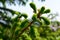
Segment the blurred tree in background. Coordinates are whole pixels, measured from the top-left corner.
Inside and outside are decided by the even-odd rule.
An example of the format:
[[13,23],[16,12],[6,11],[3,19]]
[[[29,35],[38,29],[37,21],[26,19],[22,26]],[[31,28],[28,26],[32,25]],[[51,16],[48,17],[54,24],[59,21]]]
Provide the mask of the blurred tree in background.
[[[49,16],[48,18],[46,17],[41,16],[41,15],[46,14],[50,13],[50,9],[45,9],[45,7],[43,6],[39,9],[37,10],[36,6],[33,2],[29,4],[32,9],[34,10],[33,15],[30,21],[28,18],[27,20],[28,16],[28,15],[24,13],[21,13],[17,11],[15,11],[11,9],[6,8],[5,4],[6,6],[6,3],[13,4],[15,5],[16,3],[24,5],[27,4],[25,3],[29,1],[27,0],[1,0],[0,2],[2,3],[3,7],[0,7],[0,20],[3,20],[1,21],[0,22],[0,40],[60,40],[60,22],[56,21],[51,22],[49,19]],[[18,15],[16,17],[12,17],[15,15]],[[24,18],[22,21],[21,18],[24,17]],[[7,15],[10,14],[11,14],[11,16]],[[46,0],[42,0],[40,1],[44,1]],[[51,17],[54,18],[54,16]],[[34,0],[32,0],[32,1],[33,1]],[[49,14],[49,15],[50,15],[51,14]],[[53,26],[53,27],[52,28],[52,26]],[[56,28],[58,29],[55,29]]]

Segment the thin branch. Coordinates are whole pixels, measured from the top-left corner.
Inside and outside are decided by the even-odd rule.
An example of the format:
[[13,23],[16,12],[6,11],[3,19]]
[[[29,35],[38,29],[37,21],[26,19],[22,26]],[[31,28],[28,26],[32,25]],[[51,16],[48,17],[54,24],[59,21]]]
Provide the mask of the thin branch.
[[[5,10],[10,12],[13,13],[11,12],[15,13],[15,11],[14,10],[2,7],[0,7],[1,10]],[[19,11],[18,13],[20,13]]]
[[1,7],[0,8],[2,10],[4,10],[12,12],[13,10],[7,8]]
[[30,22],[28,26],[26,28],[22,29],[22,30],[18,35],[16,38],[17,39],[21,36],[24,31],[28,29],[27,28],[31,26],[34,21],[33,21],[31,22]]
[[40,10],[38,14],[37,13],[37,18],[40,18],[41,14]]

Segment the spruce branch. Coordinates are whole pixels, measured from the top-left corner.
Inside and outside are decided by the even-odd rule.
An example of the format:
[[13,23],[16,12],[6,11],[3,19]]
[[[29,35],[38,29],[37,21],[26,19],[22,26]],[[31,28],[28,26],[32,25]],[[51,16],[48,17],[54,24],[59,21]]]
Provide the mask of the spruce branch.
[[0,8],[2,10],[13,11],[13,10],[7,8],[1,7]]
[[[23,32],[27,30],[29,26],[30,27],[34,21],[33,21],[31,22],[30,22],[28,26],[21,30],[21,32],[17,35],[16,40],[23,34]],[[40,15],[40,11],[37,16],[37,18],[40,18],[41,14]]]
[[33,21],[31,22],[30,22],[28,26],[21,30],[21,31],[16,38],[17,40],[23,33],[23,32],[27,30],[27,28],[31,26],[34,21]]

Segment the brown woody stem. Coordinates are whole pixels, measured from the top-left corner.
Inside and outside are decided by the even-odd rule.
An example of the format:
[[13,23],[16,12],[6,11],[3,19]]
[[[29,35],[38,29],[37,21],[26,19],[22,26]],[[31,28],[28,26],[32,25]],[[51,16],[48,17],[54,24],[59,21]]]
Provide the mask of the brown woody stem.
[[[18,39],[22,34],[26,29],[27,31],[27,28],[31,26],[34,21],[30,22],[30,23],[26,28],[22,29],[22,30],[18,35],[16,38]],[[37,18],[40,18],[41,14],[40,15],[40,11],[37,16]]]
[[31,26],[34,21],[30,22],[28,26],[23,29],[22,30],[18,35],[16,38],[18,39],[23,33],[26,29],[27,31],[27,28]]

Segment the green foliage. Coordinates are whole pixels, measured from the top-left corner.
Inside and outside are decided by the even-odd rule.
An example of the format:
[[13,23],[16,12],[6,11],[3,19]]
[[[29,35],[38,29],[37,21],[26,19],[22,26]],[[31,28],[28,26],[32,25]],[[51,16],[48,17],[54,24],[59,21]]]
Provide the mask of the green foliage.
[[2,7],[0,7],[1,10],[5,11],[5,10],[9,12],[11,12],[12,15],[16,14],[20,14],[20,12],[14,11],[14,10]]
[[34,3],[30,3],[30,7],[34,10],[34,13],[36,13],[36,7]]
[[[38,31],[36,27],[37,26],[32,25],[30,31],[30,33],[29,33],[32,39],[33,40],[38,40],[36,39],[40,40]],[[33,34],[33,35],[32,36],[32,34]]]
[[[38,10],[36,10],[36,7],[34,3],[30,3],[31,8],[34,10],[35,14],[33,14],[32,18],[31,18],[32,20],[30,20],[28,19],[28,15],[23,13],[23,14],[19,12],[7,8],[0,7],[1,10],[3,10],[3,11],[0,11],[0,15],[1,17],[0,17],[2,21],[4,21],[4,22],[0,22],[0,40],[59,40],[60,38],[59,36],[60,36],[60,29],[57,29],[56,31],[53,31],[53,29],[50,28],[50,22],[49,19],[46,17],[42,17],[41,14],[43,15],[44,13],[49,13],[51,11],[48,9],[45,10],[45,7],[41,7],[41,9],[39,9],[39,11]],[[9,11],[7,13],[10,12],[12,16],[11,17],[7,16],[7,14],[4,11]],[[57,24],[59,26],[60,23],[59,22],[56,22]],[[24,17],[25,19],[21,20],[22,17]],[[16,15],[16,17],[13,17],[14,15]],[[9,1],[14,2],[12,0]],[[38,13],[36,11],[38,11]],[[6,22],[4,23],[4,22]],[[36,23],[36,22],[38,22]],[[55,25],[55,24],[54,24]],[[58,37],[59,37],[59,38]],[[57,39],[58,38],[58,39]]]
[[4,5],[5,1],[6,0],[0,0],[0,3],[1,1]]
[[27,26],[29,22],[28,21],[27,19],[24,19],[21,23],[20,27],[23,28]]
[[45,13],[50,13],[50,9],[48,9],[43,12]]
[[26,15],[28,14],[21,14],[21,16],[23,16],[25,18],[29,17]]
[[21,37],[22,39],[23,40],[32,40],[28,34],[24,33],[23,33]]
[[44,13],[45,7],[44,6],[42,7],[41,8],[40,12],[43,13]]
[[50,13],[50,9],[46,9],[46,11],[44,6],[40,8],[42,9],[39,10],[39,13],[43,14]]
[[49,19],[45,17],[41,17],[41,19],[43,19],[46,25],[49,25],[50,24],[50,20]]
[[[10,6],[11,5],[14,4],[15,6],[17,2],[18,5],[26,5],[26,4],[29,0],[0,0],[0,3],[4,4],[3,5],[4,8],[7,2]],[[31,0],[32,1],[34,0]],[[41,1],[42,1],[43,0],[41,0]]]
[[17,3],[17,4],[21,5],[19,4],[23,5],[26,5],[26,2],[29,0],[0,0],[0,1],[3,5],[4,7],[5,3],[9,3],[10,6],[12,4],[16,5],[16,1]]
[[34,14],[32,18],[35,22],[37,19],[37,14]]

